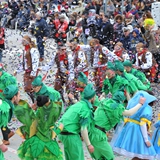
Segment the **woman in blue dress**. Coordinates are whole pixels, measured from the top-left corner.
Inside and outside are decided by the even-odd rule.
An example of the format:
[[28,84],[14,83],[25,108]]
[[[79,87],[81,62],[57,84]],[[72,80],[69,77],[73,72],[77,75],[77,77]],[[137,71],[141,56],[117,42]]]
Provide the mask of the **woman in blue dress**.
[[156,97],[153,96],[144,91],[138,91],[134,96],[128,103],[127,109],[133,108],[138,102],[139,98],[142,97],[146,98],[146,100],[142,107],[133,115],[127,118],[125,118],[125,124],[113,145],[113,150],[116,152],[125,156],[133,158],[132,160],[148,159],[151,160],[155,158],[156,154],[156,152],[153,146],[150,138],[147,132],[150,129],[151,125],[152,113],[152,109],[150,105],[153,105],[153,102],[156,101]]
[[153,145],[157,154],[156,157],[158,160],[160,159],[160,118],[158,121],[154,126],[156,128],[153,135],[152,140]]

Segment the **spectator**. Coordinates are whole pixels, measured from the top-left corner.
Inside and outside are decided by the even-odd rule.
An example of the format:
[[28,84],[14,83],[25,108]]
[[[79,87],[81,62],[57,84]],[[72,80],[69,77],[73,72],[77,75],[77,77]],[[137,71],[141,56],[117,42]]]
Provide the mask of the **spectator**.
[[141,42],[142,43],[144,44],[145,43],[143,38],[141,37],[138,29],[134,29],[131,35],[131,44],[130,49],[132,52],[132,59],[134,63],[135,61],[136,47],[137,44]]
[[109,20],[109,16],[107,15],[106,14],[103,18],[103,22],[101,28],[101,33],[102,39],[101,40],[101,44],[106,46],[106,47],[110,49],[111,47],[112,44],[113,46],[113,35],[114,29],[113,31],[113,26],[110,22]]
[[44,43],[47,38],[49,35],[48,26],[45,20],[41,17],[41,13],[39,12],[37,12],[36,15],[35,29],[34,34],[36,38],[37,44],[38,49],[40,54],[40,61],[41,63],[44,59]]
[[86,46],[87,42],[88,35],[87,30],[88,30],[87,19],[88,16],[87,13],[84,12],[82,15],[82,21],[83,35],[83,42]]
[[115,7],[112,1],[110,0],[108,0],[108,1],[106,5],[106,10],[109,15],[112,15],[115,9]]
[[133,29],[132,26],[128,25],[130,26],[124,27],[122,28],[123,32],[123,34],[121,38],[120,37],[120,42],[122,42],[124,49],[127,50],[128,53],[130,51],[131,43],[131,34],[129,33],[131,33]]
[[68,22],[66,21],[64,16],[62,14],[61,16],[60,14],[59,19],[54,20],[53,23],[55,26],[56,31],[55,34],[56,42],[59,43],[66,43],[67,38],[68,26]]
[[18,13],[19,9],[19,7],[16,1],[15,0],[11,0],[11,2],[8,1],[8,6],[11,10],[11,16],[10,14],[11,17],[8,21],[8,25],[10,25],[10,21],[15,18]]
[[122,16],[118,14],[117,16],[116,14],[115,20],[115,24],[113,25],[114,31],[114,41],[117,42],[119,41],[122,36],[123,32],[122,33],[123,23],[123,17]]
[[148,44],[148,50],[153,54],[158,65],[157,75],[155,79],[155,82],[159,81],[158,80],[158,78],[160,74],[160,56],[159,51],[160,51],[159,49],[160,41],[159,37],[160,33],[159,35],[159,30],[155,31],[151,29],[153,28],[151,27],[147,29],[146,29],[145,33],[145,37]]
[[120,10],[122,9],[120,7],[116,7],[114,13],[113,12],[114,16],[116,16],[122,13],[121,12]]
[[131,5],[129,1],[130,0],[125,0],[124,3],[124,7],[125,7],[124,11],[127,12],[129,12],[131,9]]
[[2,62],[2,58],[3,54],[2,54],[4,49],[5,49],[4,43],[5,43],[4,39],[5,35],[4,29],[1,25],[0,23],[0,62]]

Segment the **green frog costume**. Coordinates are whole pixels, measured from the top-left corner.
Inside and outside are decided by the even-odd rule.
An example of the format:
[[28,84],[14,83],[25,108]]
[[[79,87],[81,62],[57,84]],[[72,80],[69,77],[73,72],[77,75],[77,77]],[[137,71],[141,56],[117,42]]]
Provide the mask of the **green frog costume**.
[[133,75],[139,79],[147,88],[148,90],[152,90],[151,87],[150,81],[147,79],[144,73],[134,68],[133,67],[131,61],[127,60],[128,61],[123,62],[124,67],[130,67],[130,71],[127,73],[129,73]]
[[[103,92],[107,95],[108,95],[109,91],[112,95],[118,91],[122,91],[126,92],[126,91],[128,92],[129,91],[128,87],[129,87],[128,81],[124,78],[120,76],[116,75],[114,77],[110,79],[106,78],[103,83],[102,92]],[[113,63],[109,62],[107,64],[107,69],[110,70],[115,71],[115,67]]]
[[89,132],[90,129],[92,124],[93,118],[93,110],[92,105],[88,100],[94,97],[95,96],[95,92],[93,88],[92,84],[89,84],[85,87],[84,92],[84,98],[80,101],[77,103],[69,107],[60,120],[60,121],[64,126],[63,132],[59,135],[59,139],[61,140],[64,145],[65,159],[68,160],[84,160],[84,154],[82,144],[82,142],[79,134],[86,126]]
[[[10,107],[8,103],[4,101],[3,102],[0,98],[0,127],[4,127],[7,126],[9,117],[9,113]],[[4,156],[2,151],[1,150],[0,148],[0,160],[4,160]],[[0,140],[0,145],[4,144],[3,143],[1,139]]]
[[[31,160],[35,159],[40,160],[63,160],[62,152],[61,151],[59,146],[55,139],[55,134],[60,132],[60,128],[56,127],[55,123],[60,115],[62,107],[61,103],[57,103],[50,101],[49,105],[43,105],[42,107],[38,107],[38,108],[35,114],[34,113],[34,112],[25,101],[20,101],[19,105],[15,107],[15,114],[19,121],[24,124],[17,132],[20,136],[25,138],[26,139],[20,146],[18,150],[18,156],[19,156],[21,160]],[[37,102],[41,101],[43,96],[38,96],[37,98]]]
[[115,65],[116,71],[120,71],[122,73],[121,76],[122,77],[128,81],[129,83],[129,92],[132,96],[134,94],[139,90],[147,90],[147,87],[137,78],[133,75],[124,71],[124,67],[122,62],[118,61],[115,61]]
[[3,90],[9,85],[14,85],[18,86],[16,78],[10,74],[4,71],[2,67],[0,67],[0,75],[1,73],[0,78],[0,98],[3,99],[4,99]]

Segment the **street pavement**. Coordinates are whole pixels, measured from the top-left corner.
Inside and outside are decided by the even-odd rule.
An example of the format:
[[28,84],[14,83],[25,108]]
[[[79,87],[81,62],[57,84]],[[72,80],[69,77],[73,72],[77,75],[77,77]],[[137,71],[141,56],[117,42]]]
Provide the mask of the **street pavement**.
[[[22,61],[23,46],[21,44],[22,36],[29,33],[21,33],[23,32],[7,29],[6,32],[6,49],[3,54],[3,61],[5,70],[10,73],[13,74],[14,72]],[[23,141],[19,136],[15,134],[10,140],[10,144],[8,147],[8,151],[4,154],[6,160],[19,160],[18,156],[17,155],[17,150],[19,146],[22,142]],[[56,50],[56,44],[55,44],[53,39],[48,39],[45,48],[45,61],[40,65],[44,65],[44,63],[48,63],[51,59]],[[56,67],[55,65],[50,69],[52,70],[49,70],[45,80],[44,79],[44,83],[50,86],[53,86],[54,80],[54,76],[56,71]],[[23,99],[31,103],[29,98],[25,92],[24,94],[23,87],[23,73],[21,73],[16,76],[20,87],[22,100]],[[160,112],[159,104],[159,100],[153,109],[154,115],[153,121],[154,123],[157,119],[158,112]],[[153,84],[153,90],[156,95],[158,99],[160,99],[160,85],[158,84]],[[87,160],[91,160],[91,158],[84,144],[82,145],[84,146],[85,158]],[[16,121],[11,124],[10,124],[14,131],[18,126],[22,125],[17,121]],[[125,157],[116,155],[116,156],[115,160],[130,160],[130,158]],[[40,72],[40,73],[43,77],[46,73],[44,72]],[[63,151],[63,146],[60,142],[60,146]],[[2,136],[0,133],[0,137],[2,138]]]

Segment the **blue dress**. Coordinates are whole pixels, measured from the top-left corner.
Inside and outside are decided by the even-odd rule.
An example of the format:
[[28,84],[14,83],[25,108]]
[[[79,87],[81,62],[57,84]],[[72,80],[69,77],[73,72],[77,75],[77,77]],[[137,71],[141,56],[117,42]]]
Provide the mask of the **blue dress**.
[[[114,151],[125,156],[133,158],[136,157],[143,159],[154,159],[156,155],[156,152],[152,144],[151,147],[147,147],[146,145],[142,134],[140,124],[141,126],[141,120],[144,119],[147,121],[148,121],[148,126],[150,126],[150,122],[152,117],[152,109],[148,104],[151,102],[156,100],[157,99],[153,96],[144,91],[138,91],[135,95],[129,102],[127,108],[128,109],[132,108],[138,104],[139,100],[140,97],[142,96],[146,98],[146,101],[142,107],[133,115],[128,118],[132,120],[133,121],[129,121],[125,124],[117,138],[112,146]],[[148,135],[148,139],[151,143],[151,140],[149,136]]]
[[153,126],[156,128],[152,137],[152,142],[154,147],[157,154],[156,158],[159,160],[160,158],[160,146],[158,146],[158,140],[160,137],[160,120]]

